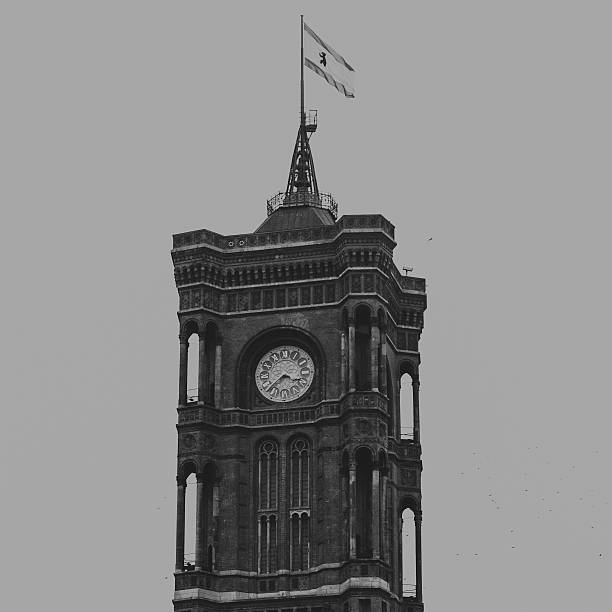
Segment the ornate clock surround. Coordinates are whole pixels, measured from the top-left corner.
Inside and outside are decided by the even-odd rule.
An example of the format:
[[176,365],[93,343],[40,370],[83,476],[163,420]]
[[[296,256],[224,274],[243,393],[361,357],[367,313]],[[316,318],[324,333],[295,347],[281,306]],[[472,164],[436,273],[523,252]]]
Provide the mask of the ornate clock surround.
[[[240,399],[240,408],[256,409],[278,408],[284,405],[291,406],[317,403],[324,398],[326,364],[323,352],[317,339],[305,330],[294,327],[276,327],[259,334],[250,340],[245,346],[240,357],[236,381],[242,384],[237,384],[237,395]],[[296,399],[285,402],[276,402],[264,396],[257,387],[255,380],[255,372],[260,361],[267,353],[280,346],[293,346],[307,353],[312,360],[314,368],[312,380],[305,393]]]

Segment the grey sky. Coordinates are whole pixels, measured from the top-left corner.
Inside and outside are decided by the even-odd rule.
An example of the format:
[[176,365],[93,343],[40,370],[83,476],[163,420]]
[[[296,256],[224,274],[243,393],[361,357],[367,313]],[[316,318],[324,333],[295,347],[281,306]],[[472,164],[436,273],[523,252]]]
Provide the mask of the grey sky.
[[477,612],[596,611],[608,600],[612,561],[609,384],[610,301],[609,272],[611,125],[610,10],[608,2],[443,0],[387,3],[312,2],[5,2],[0,9],[1,117],[3,315],[1,465],[2,494],[0,607],[63,610],[171,610],[175,496],[175,432],[178,359],[176,299],[169,253],[172,233],[206,227],[224,234],[253,231],[265,217],[265,199],[284,187],[297,127],[299,104],[299,14],[356,69],[357,99],[345,100],[314,74],[306,73],[306,108],[318,108],[320,129],[311,140],[320,189],[334,193],[342,213],[382,212],[396,227],[396,262],[427,278],[429,301],[422,341],[422,389],[424,599],[429,612],[467,609]]

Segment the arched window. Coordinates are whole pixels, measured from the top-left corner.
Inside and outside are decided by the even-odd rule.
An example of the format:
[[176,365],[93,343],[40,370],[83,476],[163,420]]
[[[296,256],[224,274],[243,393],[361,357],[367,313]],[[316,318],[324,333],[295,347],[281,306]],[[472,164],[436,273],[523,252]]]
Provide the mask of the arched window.
[[278,570],[277,554],[278,491],[278,447],[275,441],[265,441],[259,446],[258,461],[258,573],[272,573]]
[[293,441],[290,448],[289,491],[290,517],[290,555],[291,567],[292,571],[307,569],[310,564],[310,446],[307,440],[300,438]]
[[192,333],[188,340],[187,378],[187,402],[198,401],[198,383],[199,361],[199,337],[197,333]]
[[371,387],[371,369],[370,365],[371,353],[370,349],[371,343],[371,334],[370,311],[367,306],[360,306],[356,309],[355,324],[355,381],[357,390],[369,390]]
[[401,518],[401,556],[402,578],[402,589],[404,598],[412,597],[416,597],[416,585],[417,581],[416,574],[415,543],[415,528],[413,512],[409,509],[405,509],[402,513]]
[[197,516],[196,512],[197,502],[197,481],[195,472],[191,472],[186,479],[185,504],[185,510],[184,563],[185,569],[195,569],[196,539],[196,534]]
[[310,518],[307,512],[295,512],[291,514],[291,520],[290,524],[291,530],[291,535],[290,539],[291,547],[291,571],[297,571],[307,569],[310,564]]
[[291,449],[290,492],[290,502],[291,508],[298,508],[309,507],[310,478],[309,459],[309,446],[306,440],[300,439],[293,442]]
[[356,548],[357,556],[363,558],[369,558],[372,554],[372,475],[373,463],[371,451],[367,448],[360,448],[356,454]]
[[413,396],[412,379],[409,373],[405,373],[400,377],[399,400],[401,427],[401,439],[414,439],[414,413]]

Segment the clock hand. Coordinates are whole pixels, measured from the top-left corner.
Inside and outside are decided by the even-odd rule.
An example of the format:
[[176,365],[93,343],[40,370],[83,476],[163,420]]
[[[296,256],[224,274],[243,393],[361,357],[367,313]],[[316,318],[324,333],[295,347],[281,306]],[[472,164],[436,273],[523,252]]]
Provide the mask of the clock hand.
[[268,388],[268,390],[270,390],[275,386],[277,385],[280,380],[286,376],[285,372],[276,379],[274,383],[271,384]]

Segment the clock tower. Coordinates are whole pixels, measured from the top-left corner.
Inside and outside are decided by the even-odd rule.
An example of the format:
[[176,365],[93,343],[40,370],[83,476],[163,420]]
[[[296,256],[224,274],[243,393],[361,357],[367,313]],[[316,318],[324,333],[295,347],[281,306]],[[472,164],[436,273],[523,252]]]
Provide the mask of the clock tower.
[[318,191],[309,140],[316,127],[315,116],[302,114],[286,190],[268,200],[267,217],[254,232],[222,235],[206,228],[173,236],[172,258],[179,299],[179,369],[176,551],[174,608],[176,612],[415,612],[423,610],[421,559],[421,455],[419,417],[419,344],[426,305],[425,279],[402,275],[393,263],[394,226],[380,214],[339,216],[334,198]]

